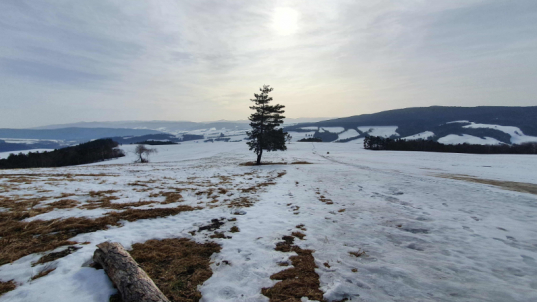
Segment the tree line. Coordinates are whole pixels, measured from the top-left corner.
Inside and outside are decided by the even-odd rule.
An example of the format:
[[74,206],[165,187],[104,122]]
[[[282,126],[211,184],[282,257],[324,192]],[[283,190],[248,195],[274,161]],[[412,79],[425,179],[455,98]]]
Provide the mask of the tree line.
[[488,154],[537,154],[537,143],[529,143],[510,145],[505,144],[497,145],[483,145],[463,143],[464,144],[448,145],[431,140],[420,139],[416,140],[393,139],[376,136],[369,136],[364,139],[364,148],[372,150],[414,151],[442,152],[459,153]]
[[59,167],[92,163],[125,156],[124,152],[116,148],[119,144],[111,139],[100,139],[75,146],[68,147],[47,152],[47,151],[41,153],[37,152],[30,152],[27,154],[22,153],[16,154],[11,154],[5,159],[0,159],[0,169],[29,168]]

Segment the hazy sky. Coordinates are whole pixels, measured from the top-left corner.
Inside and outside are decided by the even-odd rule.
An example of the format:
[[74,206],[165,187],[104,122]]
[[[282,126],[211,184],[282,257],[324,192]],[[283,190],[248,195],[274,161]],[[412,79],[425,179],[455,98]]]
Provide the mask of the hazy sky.
[[340,117],[405,107],[439,105],[467,106],[488,105],[506,105],[523,106],[537,105],[537,0],[500,1],[488,0],[286,1],[168,1],[164,0],[144,1],[1,0],[0,5],[0,127],[26,127],[80,121],[137,120],[186,120],[197,121],[246,119],[250,113],[250,99],[262,84],[274,86],[273,96],[276,102],[287,105],[287,117]]

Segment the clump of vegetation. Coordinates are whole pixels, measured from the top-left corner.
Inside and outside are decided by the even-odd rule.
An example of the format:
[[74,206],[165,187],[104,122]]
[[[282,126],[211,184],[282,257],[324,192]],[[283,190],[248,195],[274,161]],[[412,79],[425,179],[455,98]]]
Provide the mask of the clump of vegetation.
[[41,257],[38,261],[32,264],[32,266],[34,266],[40,264],[51,262],[64,257],[73,253],[82,247],[73,246],[69,246],[64,250],[63,251],[50,253]]
[[31,280],[35,280],[39,278],[43,277],[47,275],[56,269],[57,268],[50,268],[46,267],[43,269],[37,274],[31,277]]
[[116,148],[119,144],[110,139],[101,139],[70,147],[63,148],[48,152],[46,151],[41,153],[37,152],[30,152],[27,154],[19,153],[18,155],[14,154],[10,154],[7,159],[0,159],[0,169],[30,168],[59,167],[92,163],[125,156],[123,151]]
[[138,263],[141,267],[152,279],[158,287],[171,302],[179,301],[183,302],[198,301],[202,298],[201,294],[198,290],[198,286],[200,285],[212,276],[212,272],[210,268],[210,258],[212,254],[220,252],[221,248],[218,244],[211,242],[202,244],[183,238],[178,239],[150,240],[144,243],[133,244],[130,254]]
[[0,281],[0,296],[5,293],[14,290],[16,287],[16,285],[14,281],[12,280],[5,282]]
[[316,266],[314,257],[312,256],[313,250],[303,249],[293,244],[294,240],[294,236],[282,236],[283,241],[276,244],[275,250],[283,252],[287,252],[294,251],[297,255],[289,258],[293,267],[284,270],[272,275],[270,278],[273,280],[282,280],[271,287],[262,289],[262,294],[268,297],[271,302],[300,302],[302,297],[306,297],[311,300],[326,301],[323,296],[324,294],[320,289],[319,275],[315,271]]

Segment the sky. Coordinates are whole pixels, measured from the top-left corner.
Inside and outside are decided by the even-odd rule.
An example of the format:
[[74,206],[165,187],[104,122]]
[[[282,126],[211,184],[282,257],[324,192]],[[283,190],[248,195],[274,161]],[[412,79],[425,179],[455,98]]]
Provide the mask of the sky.
[[492,0],[383,0],[229,1],[217,0],[175,1],[167,0],[141,1],[1,0],[0,5],[0,128],[21,128],[84,121],[161,120],[188,121],[245,120],[249,116],[252,96],[263,84],[272,85],[274,102],[285,105],[287,117],[342,117],[399,108],[439,105],[450,106],[537,106],[537,0],[500,1]]

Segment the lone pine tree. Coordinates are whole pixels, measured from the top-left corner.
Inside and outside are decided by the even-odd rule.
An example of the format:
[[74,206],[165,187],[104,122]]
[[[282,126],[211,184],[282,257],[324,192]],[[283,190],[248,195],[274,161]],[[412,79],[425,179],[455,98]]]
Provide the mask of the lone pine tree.
[[285,117],[281,115],[285,112],[282,110],[285,106],[277,104],[275,105],[268,105],[273,99],[267,95],[274,89],[268,85],[264,85],[260,88],[261,94],[254,94],[255,98],[250,100],[256,104],[249,108],[256,111],[249,118],[252,131],[247,132],[249,140],[247,143],[257,156],[257,165],[261,165],[261,158],[264,150],[269,151],[286,150],[286,134],[288,134],[278,127],[282,124]]

